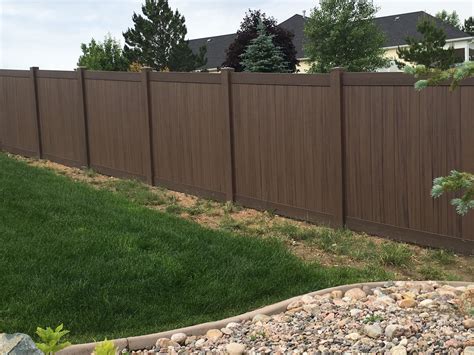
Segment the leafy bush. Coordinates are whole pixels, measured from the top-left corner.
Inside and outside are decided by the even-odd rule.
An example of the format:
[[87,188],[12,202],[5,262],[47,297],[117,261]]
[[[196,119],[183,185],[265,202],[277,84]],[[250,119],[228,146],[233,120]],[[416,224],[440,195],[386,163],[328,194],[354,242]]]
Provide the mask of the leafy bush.
[[41,351],[47,355],[54,354],[67,347],[72,344],[69,342],[61,342],[62,337],[70,332],[67,330],[63,330],[63,324],[61,324],[53,330],[50,326],[45,329],[38,327],[36,333],[39,337],[42,342],[36,343],[36,345]]
[[94,355],[115,355],[118,349],[112,341],[105,339],[104,341],[96,345],[95,349],[94,350]]

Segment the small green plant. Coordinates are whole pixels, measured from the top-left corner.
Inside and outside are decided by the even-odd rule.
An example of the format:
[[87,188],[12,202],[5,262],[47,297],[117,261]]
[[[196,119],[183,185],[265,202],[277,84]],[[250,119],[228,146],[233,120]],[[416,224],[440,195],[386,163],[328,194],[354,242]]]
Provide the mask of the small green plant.
[[444,272],[438,268],[432,265],[425,265],[421,267],[418,270],[425,280],[442,280],[446,278],[446,276]]
[[413,254],[409,247],[403,244],[397,243],[392,243],[388,242],[382,244],[380,248],[380,253],[379,257],[380,261],[383,265],[389,265],[396,266],[400,267],[409,265]]
[[71,345],[71,342],[62,342],[61,338],[70,332],[67,330],[63,330],[63,324],[61,324],[53,330],[50,326],[45,329],[38,327],[36,333],[42,341],[35,344],[41,351],[47,355],[55,354],[57,352]]
[[192,216],[207,214],[207,215],[211,214],[212,206],[213,208],[212,203],[208,200],[206,200],[198,199],[193,206],[189,207],[185,209],[188,214]]
[[171,203],[173,204],[168,205],[165,209],[166,212],[172,214],[178,215],[182,213],[183,209],[180,205],[176,203]]
[[108,183],[108,188],[121,195],[141,205],[149,206],[158,205],[163,205],[166,201],[165,195],[160,191],[155,192],[150,190],[148,186],[138,181],[132,180],[115,180]]
[[297,241],[302,241],[311,239],[317,236],[318,234],[317,230],[313,228],[307,228],[301,227],[295,224],[286,221],[282,223],[277,223],[273,224],[271,230],[276,233],[283,236],[291,238]]
[[94,350],[94,355],[114,355],[116,354],[118,350],[114,343],[112,341],[105,339],[104,341],[97,344]]
[[242,208],[231,201],[228,201],[224,204],[223,209],[224,213],[227,214],[237,212],[241,210]]
[[85,175],[90,178],[96,177],[98,175],[97,172],[96,172],[91,168],[85,168],[84,171]]
[[456,257],[454,253],[453,252],[442,249],[436,249],[438,250],[433,250],[428,254],[428,258],[432,260],[437,262],[438,264],[445,265],[449,265],[455,263],[456,259]]
[[368,324],[370,324],[383,321],[383,317],[379,315],[371,315],[367,317],[363,320],[363,323]]
[[221,229],[229,231],[240,231],[244,230],[244,224],[231,217],[230,215],[226,214],[221,218],[219,225]]

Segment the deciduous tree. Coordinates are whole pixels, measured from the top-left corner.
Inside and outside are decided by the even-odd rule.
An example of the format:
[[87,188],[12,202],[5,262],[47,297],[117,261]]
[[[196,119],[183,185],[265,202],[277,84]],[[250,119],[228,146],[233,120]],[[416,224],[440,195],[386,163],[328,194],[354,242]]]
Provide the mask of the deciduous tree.
[[384,58],[384,35],[377,27],[373,20],[377,10],[371,1],[365,0],[320,0],[320,6],[313,9],[305,25],[306,45],[306,54],[312,62],[310,72],[327,72],[334,67],[343,67],[350,71],[373,71],[388,64],[388,59]]
[[78,58],[78,66],[83,66],[90,70],[115,71],[127,71],[129,64],[128,60],[123,55],[121,44],[109,34],[105,37],[103,42],[98,42],[92,39],[89,44],[81,44],[82,55]]

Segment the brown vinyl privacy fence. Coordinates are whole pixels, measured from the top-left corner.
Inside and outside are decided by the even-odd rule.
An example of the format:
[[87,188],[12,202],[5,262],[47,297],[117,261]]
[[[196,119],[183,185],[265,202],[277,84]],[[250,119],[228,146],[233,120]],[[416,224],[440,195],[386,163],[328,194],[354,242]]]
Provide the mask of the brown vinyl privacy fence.
[[474,216],[472,212],[462,219],[449,204],[450,195],[434,201],[429,195],[433,178],[446,174],[453,169],[474,171],[474,80],[468,79],[454,92],[443,86],[415,92],[412,77],[397,73],[347,73],[336,69],[329,74],[309,75],[234,73],[225,69],[221,74],[189,73],[160,73],[145,71],[138,73],[95,72],[79,69],[73,72],[40,70],[32,67],[30,71],[0,70],[0,145],[4,150],[28,156],[42,157],[71,166],[87,166],[106,174],[139,179],[151,184],[222,200],[232,200],[249,207],[273,210],[279,214],[338,227],[347,226],[351,229],[430,246],[444,247],[467,253],[474,253]]

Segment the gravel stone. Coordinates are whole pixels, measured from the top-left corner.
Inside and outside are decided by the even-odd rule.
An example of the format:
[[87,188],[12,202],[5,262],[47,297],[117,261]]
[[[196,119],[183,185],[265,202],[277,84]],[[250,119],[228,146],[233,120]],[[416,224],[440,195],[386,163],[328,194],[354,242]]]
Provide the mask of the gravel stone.
[[474,355],[474,332],[472,316],[467,316],[460,304],[464,304],[474,295],[474,286],[455,288],[431,281],[423,282],[401,281],[403,282],[387,282],[381,287],[370,289],[353,288],[345,293],[335,291],[319,296],[304,296],[292,302],[284,312],[272,316],[260,314],[251,319],[229,323],[225,328],[209,330],[205,335],[187,337],[183,345],[174,339],[160,339],[157,343],[157,350],[164,353],[191,354],[273,354],[277,355],[290,354],[357,354],[361,353],[402,355],[415,353],[420,354],[432,354]]
[[360,288],[354,288],[352,289],[348,289],[350,290],[346,291],[344,296],[355,300],[359,300],[365,297],[366,297],[366,293]]
[[176,333],[171,336],[171,341],[173,341],[181,345],[183,345],[185,342],[187,338],[187,335],[184,333]]

